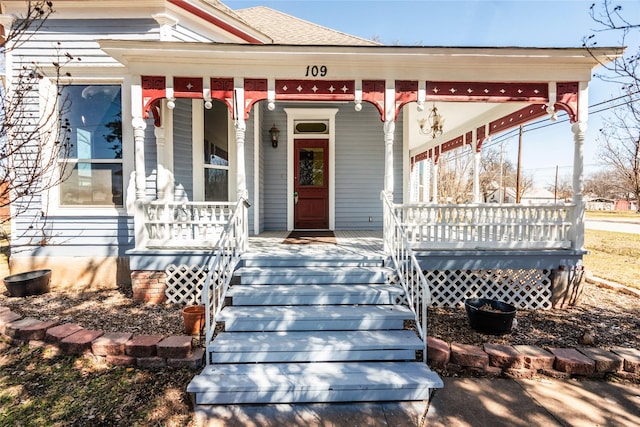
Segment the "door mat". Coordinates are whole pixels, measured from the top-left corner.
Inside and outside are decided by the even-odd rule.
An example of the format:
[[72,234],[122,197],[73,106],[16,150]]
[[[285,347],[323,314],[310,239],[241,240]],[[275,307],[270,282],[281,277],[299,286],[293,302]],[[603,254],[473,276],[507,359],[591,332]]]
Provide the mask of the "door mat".
[[331,231],[319,231],[312,230],[308,231],[295,231],[291,232],[283,242],[285,244],[336,244],[336,239],[334,233]]

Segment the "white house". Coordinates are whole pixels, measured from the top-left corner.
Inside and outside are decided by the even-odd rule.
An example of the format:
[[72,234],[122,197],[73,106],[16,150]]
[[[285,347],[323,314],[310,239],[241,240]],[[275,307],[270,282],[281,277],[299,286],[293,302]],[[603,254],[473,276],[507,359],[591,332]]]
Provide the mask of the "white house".
[[[12,272],[51,267],[55,286],[94,287],[130,282],[137,300],[162,300],[186,282],[190,294],[210,275],[204,290],[209,336],[233,276],[247,277],[247,260],[260,248],[262,258],[276,255],[283,245],[260,237],[297,230],[333,230],[339,236],[378,236],[377,256],[401,285],[418,325],[425,325],[427,304],[459,305],[469,295],[504,299],[525,308],[547,308],[556,302],[552,287],[559,281],[579,282],[553,272],[579,272],[583,254],[583,143],[587,120],[588,90],[593,67],[620,55],[621,48],[597,48],[593,57],[582,48],[386,46],[306,22],[263,6],[235,11],[216,0],[56,0],[54,15],[8,58],[13,70],[34,60],[46,69],[55,48],[82,59],[65,66],[71,76],[60,89],[71,103],[64,116],[71,124],[74,148],[69,158],[59,159],[72,170],[68,180],[45,194],[16,222],[11,263]],[[575,145],[572,203],[559,205],[480,203],[479,162],[483,143],[493,136],[527,121],[567,114],[566,143]],[[437,167],[440,154],[470,145],[474,152],[474,204],[438,205]],[[426,204],[410,204],[410,194],[418,178],[429,191]],[[10,22],[24,8],[24,1],[4,1],[3,22]],[[41,246],[28,227],[46,220],[49,239]],[[323,255],[319,246],[312,257],[320,260],[341,249],[332,247]],[[438,127],[438,114],[446,117],[446,128]],[[213,346],[208,362],[215,363]]]

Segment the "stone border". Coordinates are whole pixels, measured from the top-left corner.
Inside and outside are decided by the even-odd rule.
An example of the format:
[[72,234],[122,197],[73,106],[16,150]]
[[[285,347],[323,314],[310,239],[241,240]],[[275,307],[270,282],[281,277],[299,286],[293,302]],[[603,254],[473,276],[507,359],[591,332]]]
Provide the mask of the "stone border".
[[449,343],[434,337],[427,337],[427,361],[432,368],[440,370],[444,374],[465,374],[512,378],[531,378],[540,374],[560,379],[575,377],[604,378],[611,375],[624,379],[640,381],[640,351],[632,348],[618,347],[607,349],[592,347],[568,348],[545,348],[529,345],[502,345],[485,343],[481,347],[465,344]]
[[[432,368],[439,370],[444,374],[464,374],[514,378],[531,378],[539,374],[559,378],[581,377],[602,378],[611,375],[634,381],[640,381],[640,350],[631,348],[617,347],[606,349],[593,347],[569,348],[544,348],[528,345],[504,345],[484,343],[482,347],[464,344],[449,343],[434,337],[427,337],[427,361]],[[25,318],[6,307],[0,306],[0,334],[8,338],[12,344],[48,348],[61,354],[74,355],[92,355],[114,366],[136,366],[142,368],[179,368],[200,369],[204,364],[205,348],[194,347],[192,336],[134,335],[130,333],[89,330],[72,323],[59,324],[52,321],[43,321],[33,318]]]
[[13,345],[26,344],[33,347],[45,347],[59,354],[74,355],[92,355],[114,366],[135,366],[141,368],[178,368],[199,369],[204,365],[205,348],[194,348],[192,336],[134,335],[130,333],[83,329],[80,325],[69,323],[60,324],[52,321],[43,321],[33,318],[25,318],[6,307],[0,307],[0,334],[8,338]]

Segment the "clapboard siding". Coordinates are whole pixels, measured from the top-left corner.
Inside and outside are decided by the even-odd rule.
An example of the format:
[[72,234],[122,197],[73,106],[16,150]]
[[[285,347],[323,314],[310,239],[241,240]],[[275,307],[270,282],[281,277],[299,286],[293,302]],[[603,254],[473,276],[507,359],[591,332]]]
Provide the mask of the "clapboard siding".
[[192,101],[189,99],[177,99],[175,102],[176,105],[173,111],[174,122],[173,120],[174,136],[173,146],[174,164],[175,194],[175,200],[193,200],[193,180],[192,141],[193,130],[192,129]]
[[50,63],[53,57],[68,53],[75,58],[80,58],[83,65],[117,64],[117,62],[100,49],[97,39],[159,40],[159,25],[152,19],[94,19],[86,20],[56,19],[53,14],[36,33],[29,35],[29,39],[18,49],[14,52],[14,56],[26,63],[33,61],[44,64]]
[[[265,167],[263,168],[264,186],[263,204],[264,208],[264,230],[287,230],[287,151],[286,147],[287,121],[286,115],[282,108],[277,110],[269,113],[262,122],[261,129],[261,147],[264,152],[264,163]],[[270,142],[269,130],[274,124],[280,131],[280,143],[277,149],[272,148]]]
[[[254,162],[254,117],[252,114],[246,124],[245,145],[244,151],[245,159],[245,166],[246,182],[249,201],[251,205],[248,211],[248,228],[250,233],[253,234],[254,224],[254,211],[256,208],[253,202],[255,191],[254,179],[255,173],[253,166]],[[231,180],[235,178],[230,175],[229,179]],[[230,199],[234,196],[230,194]],[[234,158],[229,160],[234,161]],[[232,143],[230,138],[230,144]]]
[[[133,218],[128,216],[105,216],[87,217],[67,216],[51,216],[46,218],[40,218],[36,223],[32,224],[23,217],[16,220],[17,226],[26,229],[31,225],[40,233],[40,238],[36,232],[31,237],[25,236],[14,236],[19,238],[14,241],[12,249],[16,255],[32,254],[42,256],[124,256],[126,250],[133,248],[134,244],[133,229]],[[40,245],[43,227],[46,231],[46,244]]]
[[172,35],[173,38],[178,41],[191,42],[207,42],[216,41],[209,38],[199,33],[178,24],[173,28]]

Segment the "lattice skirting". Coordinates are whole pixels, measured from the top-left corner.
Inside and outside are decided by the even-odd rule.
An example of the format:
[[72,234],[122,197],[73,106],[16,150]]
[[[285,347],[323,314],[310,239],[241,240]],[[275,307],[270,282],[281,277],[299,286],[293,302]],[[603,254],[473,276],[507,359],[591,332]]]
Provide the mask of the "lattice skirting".
[[167,276],[166,281],[166,287],[165,294],[168,301],[173,303],[190,305],[197,304],[201,304],[202,290],[204,286],[206,278],[206,267],[195,265],[189,266],[182,264],[178,266],[171,264],[166,268],[165,272]]
[[429,284],[431,295],[431,307],[464,307],[464,300],[468,298],[484,298],[497,299],[511,304],[520,309],[548,309],[552,307],[552,281],[551,270],[525,269],[514,270],[509,269],[505,270],[442,270],[424,271],[425,277]]

